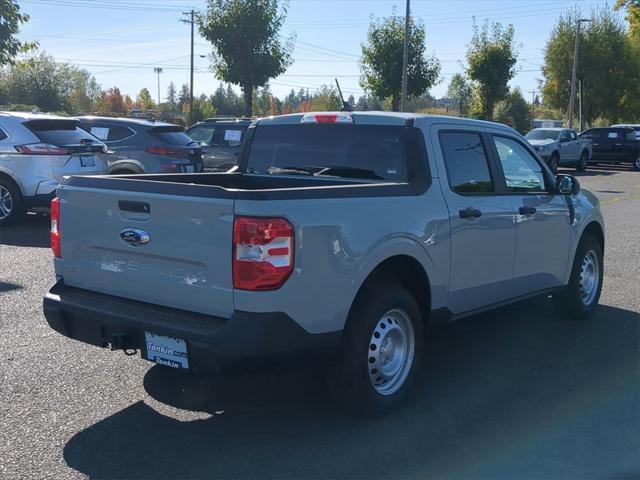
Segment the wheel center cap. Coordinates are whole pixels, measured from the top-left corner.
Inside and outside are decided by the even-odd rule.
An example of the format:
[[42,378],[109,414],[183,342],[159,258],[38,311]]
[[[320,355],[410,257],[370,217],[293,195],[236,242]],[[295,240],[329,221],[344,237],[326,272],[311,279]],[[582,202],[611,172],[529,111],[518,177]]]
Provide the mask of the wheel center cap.
[[381,359],[381,363],[384,365],[388,364],[393,358],[395,353],[395,346],[392,338],[386,337],[383,341],[380,348]]

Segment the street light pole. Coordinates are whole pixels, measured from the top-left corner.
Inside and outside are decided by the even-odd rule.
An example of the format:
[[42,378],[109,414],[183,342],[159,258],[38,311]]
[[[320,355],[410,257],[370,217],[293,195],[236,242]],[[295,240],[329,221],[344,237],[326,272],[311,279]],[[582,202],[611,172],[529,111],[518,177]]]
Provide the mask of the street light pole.
[[400,111],[405,111],[406,107],[407,99],[408,75],[408,52],[410,28],[410,0],[406,0],[405,28],[404,37],[403,53],[402,74],[402,87]]
[[572,72],[571,87],[571,93],[569,105],[569,123],[568,127],[571,128],[573,127],[573,118],[575,98],[576,81],[577,67],[578,63],[579,45],[580,27],[581,23],[591,21],[588,19],[578,19],[576,28],[576,32],[574,48],[574,52]]
[[153,69],[155,74],[156,72],[157,76],[158,98],[158,107],[159,107],[161,102],[160,83],[160,74],[164,73],[163,72],[163,69],[158,67]]

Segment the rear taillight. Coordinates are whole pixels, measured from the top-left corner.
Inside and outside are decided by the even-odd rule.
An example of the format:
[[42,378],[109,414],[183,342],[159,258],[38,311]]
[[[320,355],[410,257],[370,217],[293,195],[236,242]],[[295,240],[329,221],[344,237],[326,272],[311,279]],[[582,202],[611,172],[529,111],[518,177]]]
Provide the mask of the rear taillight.
[[184,157],[188,156],[188,150],[178,148],[174,148],[161,146],[150,146],[145,149],[146,152],[157,155],[166,156],[180,157]]
[[273,290],[283,286],[293,270],[295,235],[293,226],[286,219],[276,218],[235,217],[233,232],[233,278],[234,288],[245,290]]
[[15,148],[19,153],[27,155],[68,155],[72,152],[70,149],[49,144],[43,143],[35,143],[33,144],[16,145]]
[[300,121],[302,123],[332,124],[339,123],[353,123],[353,117],[348,113],[341,112],[339,113],[326,113],[328,114],[320,113],[317,114],[313,113],[307,114],[302,117]]
[[55,257],[61,258],[61,243],[60,220],[60,199],[56,196],[51,202],[51,248]]

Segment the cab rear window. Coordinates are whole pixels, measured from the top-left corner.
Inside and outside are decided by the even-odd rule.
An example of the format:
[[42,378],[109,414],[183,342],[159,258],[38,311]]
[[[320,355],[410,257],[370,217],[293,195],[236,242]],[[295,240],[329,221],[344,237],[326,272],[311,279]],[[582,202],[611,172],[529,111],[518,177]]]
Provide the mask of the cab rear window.
[[255,129],[247,159],[247,171],[264,174],[304,174],[322,176],[333,176],[402,182],[408,182],[409,158],[415,148],[411,148],[412,138],[415,142],[417,129],[398,126],[374,125],[325,125],[319,124],[303,125],[258,125]]

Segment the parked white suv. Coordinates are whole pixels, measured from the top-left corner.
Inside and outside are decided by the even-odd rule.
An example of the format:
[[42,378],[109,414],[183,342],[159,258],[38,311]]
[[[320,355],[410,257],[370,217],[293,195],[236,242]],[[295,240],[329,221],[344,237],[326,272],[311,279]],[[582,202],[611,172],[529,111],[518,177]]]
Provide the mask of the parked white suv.
[[48,207],[62,178],[67,175],[107,174],[107,162],[103,155],[107,153],[106,146],[90,134],[79,128],[77,120],[51,115],[15,112],[0,112],[0,226],[17,219],[29,209],[36,207]]

